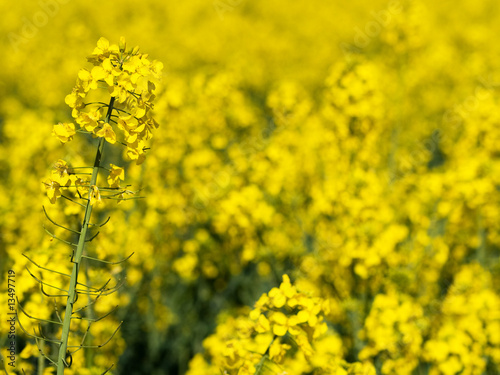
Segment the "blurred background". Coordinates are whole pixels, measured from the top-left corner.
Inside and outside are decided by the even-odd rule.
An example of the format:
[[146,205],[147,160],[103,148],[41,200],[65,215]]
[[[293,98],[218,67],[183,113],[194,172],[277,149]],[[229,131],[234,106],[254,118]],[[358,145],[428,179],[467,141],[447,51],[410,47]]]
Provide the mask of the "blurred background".
[[[373,362],[380,373],[451,374],[499,374],[500,357],[500,235],[500,154],[498,44],[500,11],[495,0],[430,2],[417,0],[328,2],[320,1],[207,0],[167,1],[24,0],[1,3],[0,116],[0,265],[3,281],[9,269],[16,270],[16,293],[24,308],[46,319],[54,315],[54,305],[27,272],[24,253],[41,265],[67,264],[70,251],[44,233],[43,225],[50,226],[41,209],[44,204],[52,218],[77,227],[82,213],[64,201],[50,206],[42,184],[59,158],[75,165],[90,165],[96,140],[81,138],[63,146],[51,133],[54,123],[71,121],[71,110],[63,101],[101,36],[116,44],[121,36],[164,65],[163,82],[156,95],[155,118],[160,123],[144,165],[127,164],[119,147],[105,149],[105,162],[126,166],[126,183],[141,189],[145,199],[104,206],[94,213],[96,220],[112,217],[88,252],[113,261],[136,252],[125,265],[90,269],[86,277],[97,285],[112,276],[126,282],[120,291],[99,301],[95,312],[104,314],[118,304],[118,310],[92,333],[92,339],[103,343],[120,321],[125,321],[119,333],[104,348],[74,358],[81,370],[69,369],[74,374],[100,374],[114,362],[113,374],[185,374],[195,353],[204,353],[203,342],[227,316],[236,316],[289,274],[298,285],[333,301],[329,325],[342,342],[340,357],[348,361],[365,360]],[[372,308],[377,295],[395,296],[396,305],[410,299],[423,312],[418,320],[399,314],[390,325],[382,307]],[[18,372],[36,373],[41,367],[36,346],[18,329]],[[31,333],[36,323],[21,315],[24,327]],[[404,333],[403,323],[412,325],[411,343]],[[409,372],[397,372],[400,363],[409,363]],[[1,294],[2,312],[8,296]],[[457,343],[452,337],[469,337]],[[382,334],[372,327],[386,327]],[[386,305],[388,315],[395,306]]]

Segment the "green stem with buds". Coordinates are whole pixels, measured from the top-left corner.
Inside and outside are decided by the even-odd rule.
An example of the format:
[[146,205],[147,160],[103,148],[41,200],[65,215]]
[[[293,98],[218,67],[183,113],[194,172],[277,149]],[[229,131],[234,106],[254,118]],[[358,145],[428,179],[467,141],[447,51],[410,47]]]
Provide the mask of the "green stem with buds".
[[[76,250],[73,256],[73,268],[70,280],[70,284],[68,292],[68,296],[63,323],[61,339],[58,356],[57,365],[57,375],[63,375],[66,365],[66,357],[70,328],[71,320],[73,312],[73,306],[77,299],[76,290],[77,281],[82,257],[90,221],[92,210],[92,206],[90,202],[92,192],[90,188],[87,202],[85,206],[85,212],[83,221]],[[105,138],[100,138],[97,150],[91,177],[90,186],[96,185],[105,141]],[[104,122],[109,123],[115,99],[116,98],[112,97],[109,104],[107,113]]]

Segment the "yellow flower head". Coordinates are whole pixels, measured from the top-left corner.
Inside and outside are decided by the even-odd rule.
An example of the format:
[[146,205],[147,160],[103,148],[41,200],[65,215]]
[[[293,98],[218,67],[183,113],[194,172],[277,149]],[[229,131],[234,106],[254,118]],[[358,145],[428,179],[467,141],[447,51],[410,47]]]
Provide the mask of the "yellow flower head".
[[76,133],[75,129],[75,125],[72,123],[60,123],[56,125],[54,125],[52,134],[56,137],[63,143],[65,143],[72,140],[73,139],[73,135]]
[[[87,58],[94,66],[90,69],[81,69],[78,73],[76,85],[71,94],[67,96],[65,101],[72,109],[72,116],[82,129],[113,144],[119,140],[127,146],[126,154],[130,160],[135,160],[138,165],[145,161],[144,142],[152,138],[154,129],[158,128],[158,124],[152,117],[153,101],[155,97],[156,83],[161,79],[162,63],[149,60],[148,55],[140,53],[138,47],[128,50],[125,39],[121,37],[119,45],[112,44],[105,38],[100,38],[92,55]],[[107,89],[113,99],[111,107],[100,102],[85,103],[86,96],[91,92],[102,88]],[[75,133],[74,124],[60,124],[55,127],[54,134],[63,142],[70,140]],[[111,115],[119,117],[117,124],[118,136],[111,124]]]

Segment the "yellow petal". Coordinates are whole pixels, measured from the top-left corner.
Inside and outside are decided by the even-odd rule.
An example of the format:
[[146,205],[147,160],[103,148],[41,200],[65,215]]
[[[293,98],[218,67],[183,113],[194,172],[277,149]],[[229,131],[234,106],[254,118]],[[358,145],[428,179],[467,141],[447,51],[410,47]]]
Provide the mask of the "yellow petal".
[[276,324],[273,327],[273,333],[278,336],[283,336],[285,335],[287,331],[287,328],[288,327]]
[[97,47],[104,51],[108,50],[109,46],[109,42],[106,38],[102,37],[98,40],[97,45]]
[[287,322],[287,318],[283,313],[279,312],[275,312],[271,317],[271,320],[275,323],[285,325]]
[[102,80],[106,77],[107,73],[106,72],[103,68],[102,66],[94,66],[96,67],[92,68],[91,74],[93,79],[97,81]]

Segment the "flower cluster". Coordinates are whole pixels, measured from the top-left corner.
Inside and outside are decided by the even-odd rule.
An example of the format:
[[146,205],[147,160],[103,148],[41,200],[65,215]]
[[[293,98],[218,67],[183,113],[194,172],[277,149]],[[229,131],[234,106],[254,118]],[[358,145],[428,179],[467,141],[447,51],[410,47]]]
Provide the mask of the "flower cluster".
[[109,174],[107,180],[109,186],[100,188],[96,185],[90,185],[90,180],[89,176],[83,173],[76,172],[75,169],[71,168],[66,161],[59,159],[54,165],[50,178],[46,179],[43,183],[49,200],[52,204],[56,203],[57,198],[61,197],[63,192],[67,190],[71,193],[73,198],[81,198],[86,196],[90,193],[90,205],[102,203],[101,190],[112,192],[102,197],[106,198],[126,199],[124,198],[133,192],[120,187],[120,181],[124,179],[125,172],[123,168],[110,164]]
[[[324,346],[335,349],[336,359],[372,361],[379,373],[397,374],[410,371],[420,374],[496,373],[500,367],[498,300],[500,293],[500,75],[494,61],[500,52],[494,29],[500,29],[496,0],[464,0],[458,8],[451,2],[397,1],[352,2],[324,2],[256,1],[224,11],[224,23],[217,16],[201,17],[212,9],[204,2],[178,2],[174,8],[164,1],[125,2],[118,12],[115,2],[91,1],[74,2],[35,38],[17,43],[17,53],[6,53],[0,73],[0,148],[1,172],[0,197],[1,259],[12,263],[21,280],[24,301],[42,306],[38,286],[25,271],[27,259],[19,255],[33,248],[44,248],[47,258],[41,264],[64,262],[61,244],[47,241],[39,230],[41,215],[28,215],[38,204],[41,184],[35,177],[60,158],[68,161],[70,181],[48,171],[47,190],[52,200],[92,190],[95,203],[118,191],[102,188],[125,181],[101,168],[98,184],[92,184],[79,166],[87,165],[88,142],[75,133],[88,132],[75,121],[54,126],[54,134],[63,142],[73,141],[65,156],[46,130],[60,119],[60,98],[71,92],[66,85],[81,68],[80,47],[95,30],[111,35],[125,26],[133,38],[146,40],[158,59],[169,59],[169,83],[157,95],[154,118],[162,125],[154,131],[154,153],[146,151],[149,168],[126,168],[127,182],[149,181],[147,205],[137,202],[137,210],[123,210],[127,205],[115,206],[108,235],[94,242],[98,252],[112,259],[126,255],[124,249],[141,248],[141,257],[132,257],[127,268],[127,290],[131,297],[130,313],[148,329],[130,333],[126,357],[111,344],[103,348],[107,361],[98,362],[102,374],[112,361],[127,369],[166,366],[183,371],[188,357],[211,331],[222,308],[230,310],[215,332],[221,342],[217,360],[213,344],[191,364],[200,374],[221,373],[214,363],[224,364],[226,341],[236,338],[237,322],[256,323],[237,308],[253,303],[278,275],[288,273],[299,290],[312,290],[330,303],[328,340],[320,338],[312,345],[318,354]],[[104,61],[96,61],[81,78],[101,74],[103,90],[83,89],[69,100],[108,103],[110,92],[117,95],[113,106],[131,113],[119,99],[118,76],[108,75]],[[21,7],[0,1],[5,20],[0,26],[8,42],[17,20],[40,11],[36,1]],[[252,336],[244,347],[257,353],[257,365],[275,335],[272,331]],[[119,117],[128,115],[115,109],[109,125],[117,138],[113,150],[127,154],[126,135],[119,127]],[[295,350],[288,333],[274,340],[281,345],[291,345],[281,365],[290,373],[299,373],[303,358],[288,366]],[[449,285],[465,284],[463,270],[473,263],[473,280],[491,278],[491,285],[466,291]],[[108,111],[92,114],[99,104],[87,104],[77,109],[90,117],[83,124],[102,121]],[[174,348],[167,359],[152,347],[146,352],[129,350],[136,345]],[[51,219],[63,220],[58,206],[48,208]],[[85,360],[75,355],[73,367],[83,372]],[[82,15],[91,14],[98,28],[89,28]],[[120,45],[108,48],[110,63],[119,53]],[[34,358],[19,364],[30,374]],[[323,22],[329,14],[339,14],[338,22]],[[170,309],[173,318],[166,323],[162,308]],[[64,212],[80,210],[78,205],[65,205]],[[111,171],[110,162],[122,166],[115,158],[102,164]],[[305,27],[295,27],[298,15]],[[270,310],[263,313],[272,326]],[[317,354],[312,361],[330,357]]]
[[[64,143],[72,140],[77,131],[100,138],[111,144],[120,143],[126,147],[125,156],[139,164],[145,160],[146,142],[153,136],[153,129],[158,128],[158,124],[152,116],[153,102],[155,98],[155,84],[161,78],[162,62],[150,61],[147,54],[140,54],[138,46],[128,51],[123,37],[119,45],[111,45],[107,39],[100,38],[92,54],[87,58],[94,66],[91,70],[81,69],[78,74],[77,83],[71,94],[67,95],[65,101],[72,109],[72,115],[80,128],[76,130],[74,123],[59,123],[54,126],[53,135]],[[122,200],[133,192],[120,188],[120,182],[124,180],[124,168],[111,164],[107,180],[108,186],[104,188],[92,183],[89,175],[79,171],[71,170],[65,161],[59,160],[55,165],[50,177],[44,183],[50,203],[55,203],[65,189],[72,189],[76,198],[87,196],[92,205],[101,203],[103,198]],[[84,101],[91,93],[98,97],[100,93],[97,89],[107,89],[111,98],[108,105],[101,101]],[[102,190],[112,192],[107,195],[100,194]]]
[[[118,142],[126,146],[126,155],[130,160],[134,160],[139,164],[145,160],[146,142],[152,138],[154,129],[158,128],[158,124],[152,116],[153,102],[155,98],[155,84],[160,80],[163,63],[156,61],[150,61],[147,54],[139,53],[138,46],[128,51],[124,38],[121,39],[120,45],[110,44],[106,38],[100,38],[92,54],[87,59],[95,66],[91,69],[81,69],[78,74],[77,82],[71,94],[67,95],[65,101],[68,106],[72,108],[72,115],[82,131],[89,133],[96,137],[105,138],[107,142],[114,144]],[[71,140],[76,131],[74,123],[60,123],[54,127],[54,135],[63,143]],[[84,101],[92,91],[102,88],[107,89],[112,99],[111,105],[99,101],[91,102]],[[109,109],[115,110],[117,114],[108,114]]]
[[256,332],[260,333],[271,332],[278,337],[282,337],[289,333],[296,341],[302,351],[308,356],[313,354],[309,339],[316,339],[327,331],[327,326],[323,319],[323,314],[329,314],[329,306],[327,302],[317,297],[312,297],[297,291],[296,287],[291,284],[288,275],[283,275],[283,281],[279,287],[271,289],[268,294],[263,294],[255,304],[255,308],[250,314],[250,318],[256,321]]
[[382,374],[403,374],[410,375],[418,363],[423,340],[422,333],[426,326],[422,307],[408,296],[392,294],[378,294],[373,303],[370,313],[365,321],[365,326],[360,335],[369,342],[361,351],[358,357],[363,360],[376,357],[383,358]]
[[285,274],[279,288],[272,288],[269,292],[262,295],[256,303],[254,309],[237,318],[228,317],[225,323],[219,325],[216,333],[205,340],[204,345],[212,361],[206,362],[202,355],[196,356],[191,363],[189,375],[206,374],[217,374],[219,369],[224,369],[226,374],[253,375],[260,369],[267,368],[277,374],[324,373],[341,375],[354,374],[375,374],[373,366],[368,363],[358,363],[350,364],[342,360],[343,349],[340,338],[328,329],[324,316],[330,312],[329,302],[318,297],[314,297],[309,293],[301,292],[290,282],[290,278]]
[[[423,354],[428,361],[434,364],[434,368],[430,373],[431,375],[444,374],[482,374],[487,372],[485,356],[489,356],[495,363],[500,363],[500,297],[493,292],[491,278],[481,268],[477,263],[463,267],[457,275],[445,299],[441,310],[442,316],[436,324],[438,328],[433,330],[430,338],[425,344]],[[467,310],[463,307],[467,305]]]
[[76,182],[76,176],[70,172],[68,165],[64,160],[60,159],[54,164],[54,168],[51,172],[51,178],[47,179],[44,183],[47,193],[50,202],[54,204],[57,198],[61,197],[61,188],[68,188],[71,184]]

